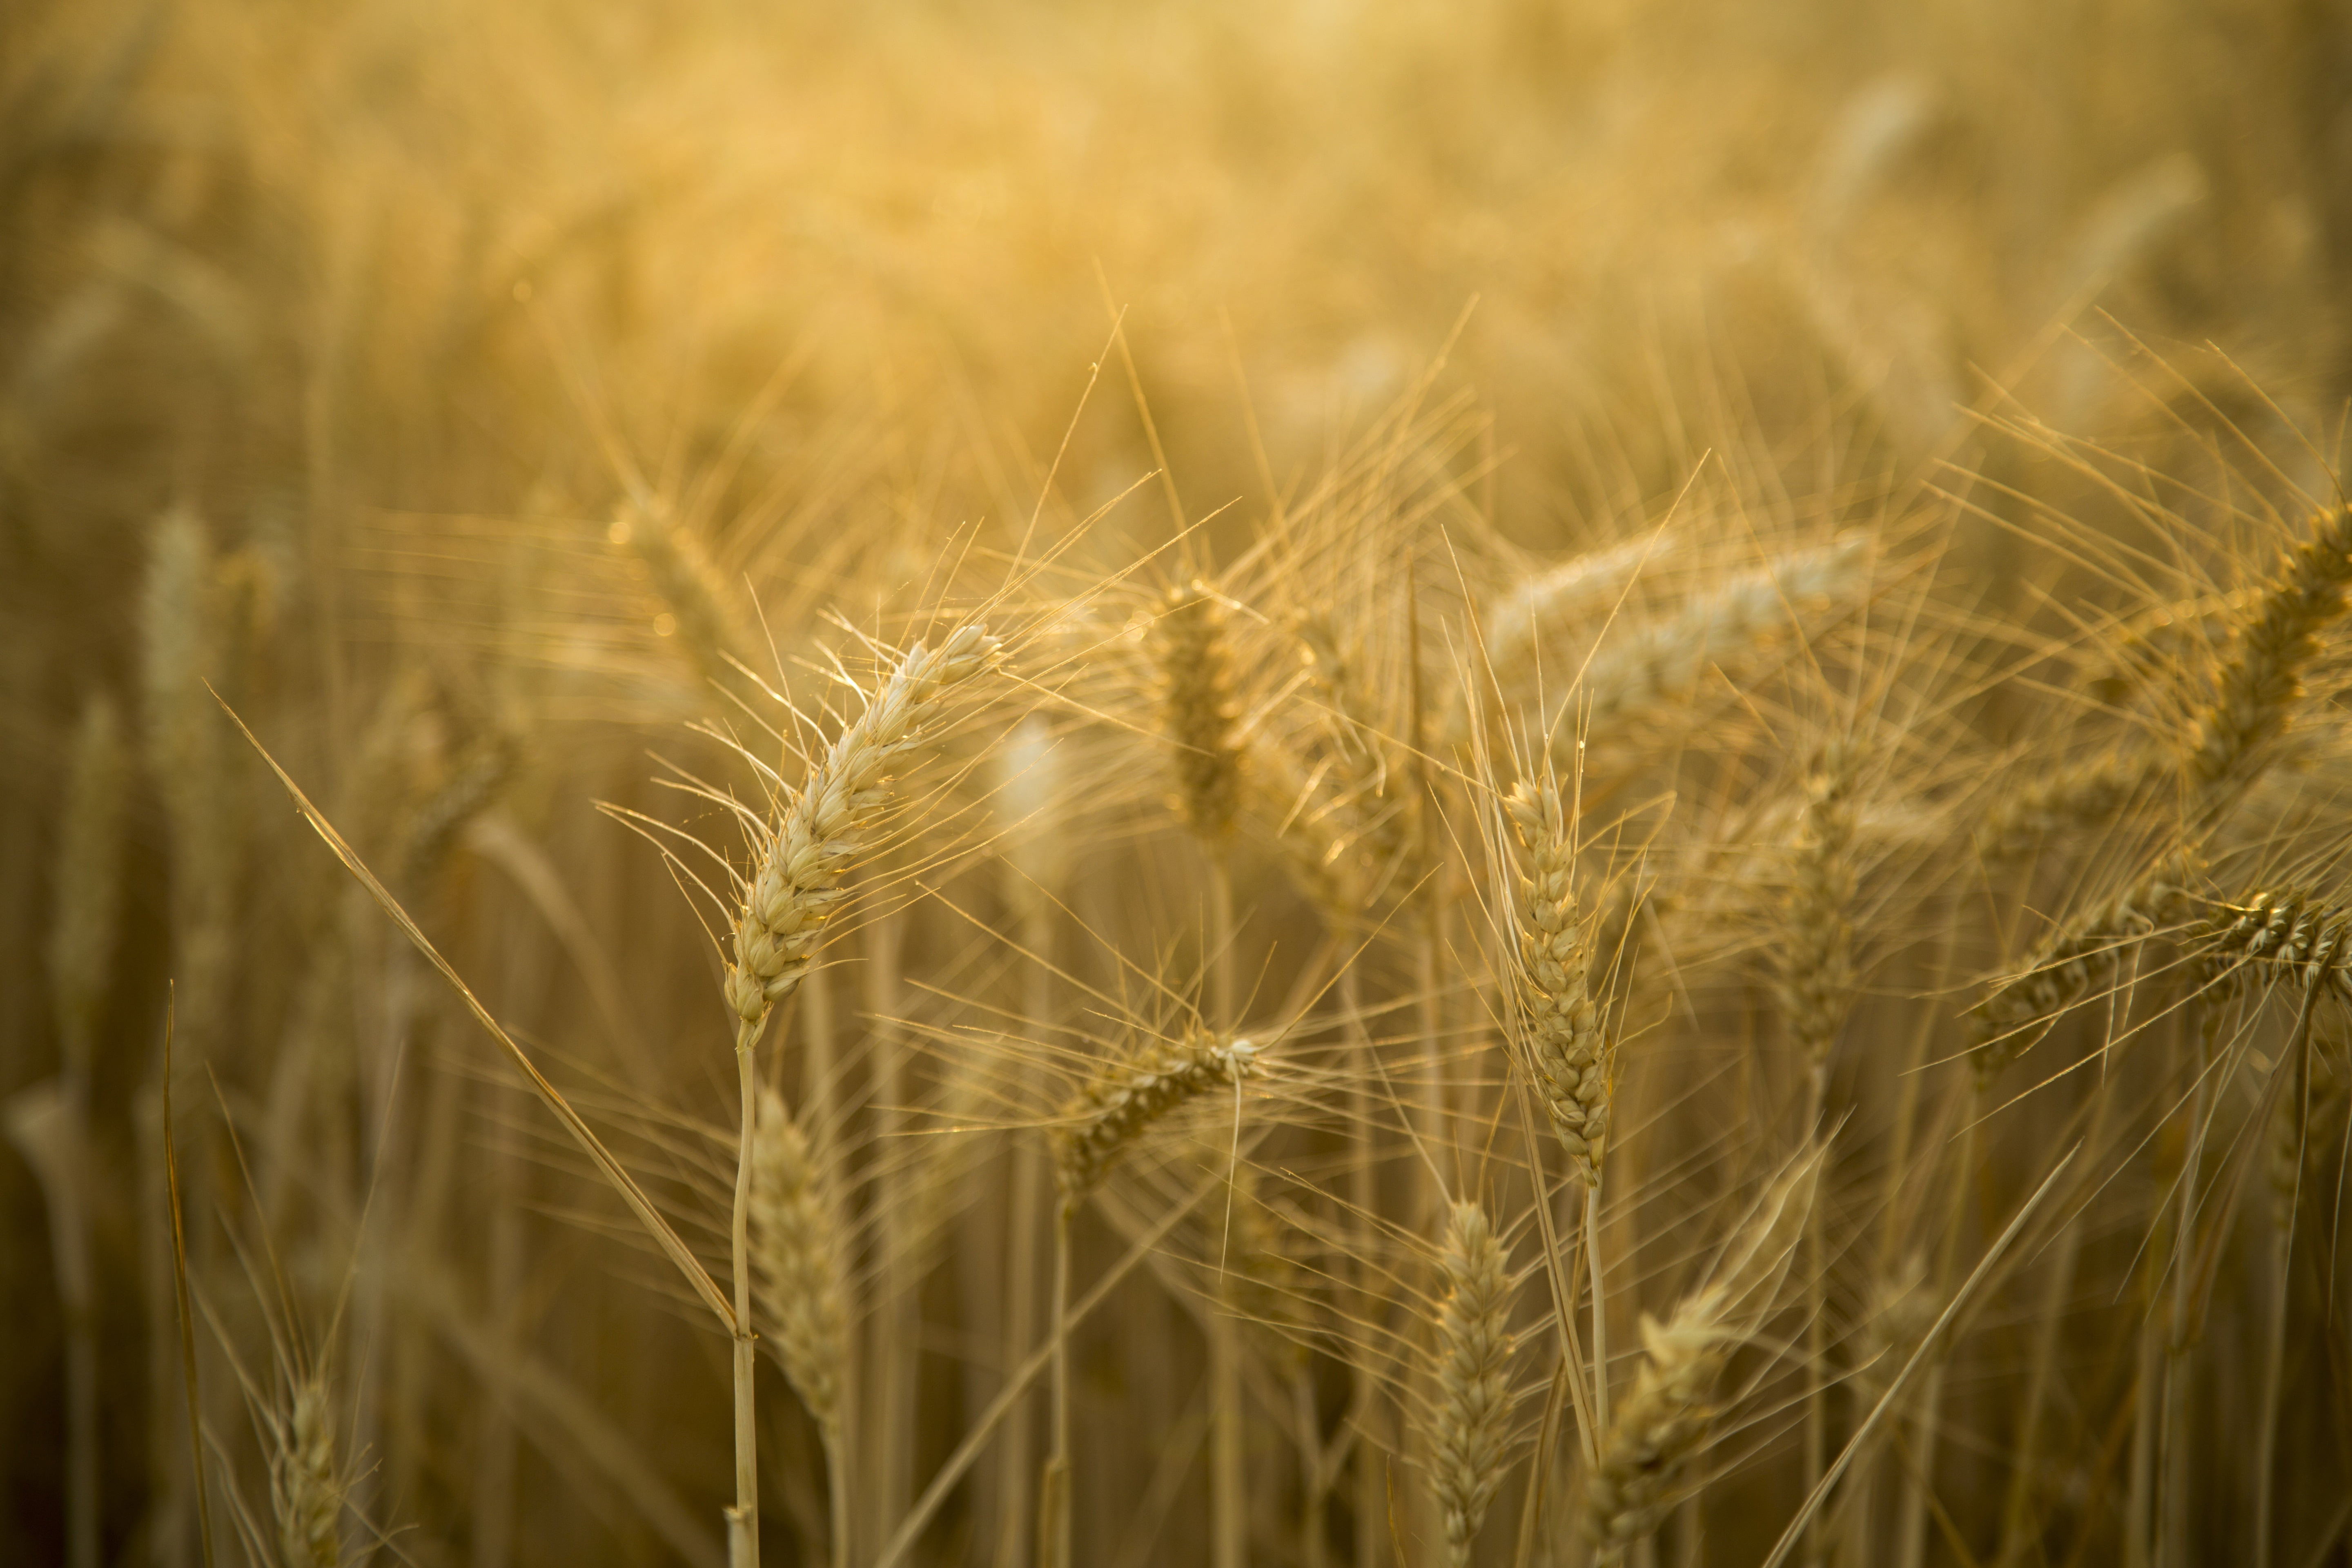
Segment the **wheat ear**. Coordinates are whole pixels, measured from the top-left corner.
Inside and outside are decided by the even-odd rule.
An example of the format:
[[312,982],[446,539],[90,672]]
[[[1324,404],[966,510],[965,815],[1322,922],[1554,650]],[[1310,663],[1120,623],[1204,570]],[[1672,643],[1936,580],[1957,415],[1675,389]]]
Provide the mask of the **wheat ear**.
[[1535,668],[1550,630],[1563,626],[1600,624],[1662,544],[1655,537],[1645,535],[1598,551],[1590,552],[1522,581],[1498,601],[1485,626],[1485,651],[1498,683],[1508,688]]
[[1610,1115],[1614,1052],[1607,1037],[1602,1012],[1589,985],[1589,952],[1577,910],[1572,879],[1574,851],[1572,826],[1556,778],[1548,770],[1537,779],[1518,781],[1502,803],[1524,850],[1515,881],[1517,1015],[1528,1067],[1549,1120],[1580,1181],[1591,1191],[1598,1191]]
[[726,984],[727,999],[740,1019],[755,1026],[796,987],[811,967],[824,926],[845,896],[842,880],[887,806],[887,784],[905,759],[931,742],[959,689],[994,664],[1001,644],[976,622],[957,627],[935,648],[919,641],[906,653],[858,715],[834,742],[785,806],[780,825],[761,834],[752,873],[743,881]]
[[755,647],[732,605],[725,583],[693,531],[673,520],[664,504],[626,502],[607,535],[644,566],[647,584],[666,609],[672,625],[664,630],[675,638],[708,687],[715,690],[732,690],[744,684],[735,664]]
[[1434,1489],[1442,1509],[1450,1568],[1464,1568],[1506,1468],[1513,1400],[1507,1373],[1514,1345],[1508,1324],[1514,1285],[1505,1251],[1481,1205],[1465,1201],[1454,1205],[1439,1264],[1447,1288],[1436,1313],[1436,1408],[1432,1435]]
[[1208,584],[1196,578],[1170,589],[1163,597],[1154,629],[1163,729],[1172,744],[1178,808],[1190,826],[1212,844],[1223,841],[1234,828],[1240,801],[1241,752],[1234,732],[1237,715],[1224,603]]
[[2067,832],[2096,831],[2110,825],[2164,776],[2165,767],[2153,758],[2114,751],[2042,777],[2030,779],[2006,793],[1978,826],[1975,844],[1979,854],[1990,860],[2011,859],[2024,854],[2047,837]]
[[1854,772],[1848,746],[1833,742],[1809,782],[1796,841],[1778,988],[1788,1030],[1811,1076],[1814,1116],[1820,1113],[1830,1055],[1850,1005],[1853,979],[1851,907],[1857,881],[1853,857],[1856,816],[1853,799]]
[[1733,1349],[1751,1338],[1770,1312],[1814,1199],[1824,1151],[1817,1144],[1780,1174],[1750,1215],[1708,1281],[1685,1298],[1664,1322],[1643,1313],[1639,1325],[1644,1353],[1631,1392],[1611,1424],[1589,1481],[1584,1523],[1602,1563],[1614,1563],[1654,1527],[1710,1436],[1716,1415],[1714,1387]]
[[2034,952],[2025,973],[1991,994],[1979,1007],[1972,1058],[1979,1085],[1990,1083],[2021,1049],[2031,1026],[2072,1006],[2103,977],[2114,972],[2123,951],[2182,918],[2189,909],[2186,864],[2169,859],[2053,934]]
[[1144,1131],[1187,1103],[1221,1088],[1235,1085],[1263,1072],[1258,1047],[1246,1038],[1192,1034],[1173,1041],[1153,1041],[1134,1056],[1101,1066],[1066,1104],[1051,1137],[1057,1185],[1065,1210],[1078,1208]]
[[835,1564],[845,1564],[849,1499],[842,1373],[850,1363],[846,1267],[840,1229],[811,1140],[774,1089],[762,1088],[759,1093],[749,1207],[754,1305],[759,1320],[772,1326],[761,1339],[818,1427],[826,1451]]
[[2352,586],[2352,506],[2337,505],[2313,517],[2308,536],[2290,555],[2240,631],[2237,649],[2221,672],[2215,700],[2199,721],[2191,759],[2192,780],[2208,793],[2247,781],[2262,763],[2261,749],[2284,731],[2301,690],[2301,675],[2318,650],[2318,634],[2345,613],[2347,589]]
[[[1603,644],[1590,658],[1578,689],[1562,702],[1580,702],[1594,733],[1643,716],[1689,697],[1708,667],[1747,655],[1820,605],[1853,597],[1864,584],[1865,540],[1856,535],[1820,548],[1790,552],[1696,598],[1673,616],[1631,628],[1621,639]],[[1577,731],[1570,724],[1554,723],[1550,731],[1565,739]]]
[[270,1496],[282,1568],[337,1568],[341,1557],[339,1525],[344,1493],[336,1470],[331,1412],[322,1375],[313,1373],[296,1388],[289,1410],[273,1424],[270,1465]]

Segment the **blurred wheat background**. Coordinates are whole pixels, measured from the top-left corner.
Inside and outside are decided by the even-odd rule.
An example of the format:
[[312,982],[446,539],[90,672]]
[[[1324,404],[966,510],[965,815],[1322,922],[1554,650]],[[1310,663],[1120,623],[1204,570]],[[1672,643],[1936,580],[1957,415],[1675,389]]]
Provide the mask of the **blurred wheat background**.
[[2352,519],[2339,486],[2352,351],[2352,13],[2336,2],[1866,5],[1293,0],[786,6],[495,0],[13,0],[0,41],[0,1559],[32,1563],[1293,1565],[2343,1563],[2352,1510],[2352,1266],[2344,1256],[2352,1001]]

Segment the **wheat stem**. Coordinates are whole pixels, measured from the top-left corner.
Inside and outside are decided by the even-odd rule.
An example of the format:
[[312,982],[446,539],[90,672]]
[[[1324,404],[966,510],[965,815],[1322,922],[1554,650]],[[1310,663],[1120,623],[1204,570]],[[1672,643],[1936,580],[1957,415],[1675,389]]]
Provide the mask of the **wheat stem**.
[[736,1503],[727,1513],[730,1568],[759,1568],[759,1535],[756,1396],[755,1393],[756,1342],[752,1330],[750,1217],[756,1142],[756,1090],[754,1048],[764,1020],[739,1020],[735,1047],[739,1073],[740,1122],[739,1153],[730,1220],[730,1255],[733,1276],[732,1384]]
[[1071,1208],[1066,1202],[1055,1205],[1054,1276],[1051,1298],[1051,1412],[1050,1446],[1039,1489],[1038,1568],[1073,1568],[1069,1384],[1068,1352]]
[[1606,1431],[1610,1423],[1610,1364],[1607,1345],[1607,1313],[1601,1241],[1600,1189],[1597,1180],[1586,1186],[1583,1211],[1583,1231],[1589,1268],[1591,1308],[1593,1411],[1596,1429]]

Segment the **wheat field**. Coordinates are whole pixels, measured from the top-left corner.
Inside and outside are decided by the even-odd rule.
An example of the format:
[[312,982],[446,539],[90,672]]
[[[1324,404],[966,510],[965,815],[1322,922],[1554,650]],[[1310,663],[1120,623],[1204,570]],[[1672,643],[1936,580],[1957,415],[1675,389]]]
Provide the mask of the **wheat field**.
[[827,1568],[1650,1568],[2352,1563],[2352,514],[2341,484],[2352,384],[2352,9],[2300,5],[1409,0],[929,0],[829,11],[719,0],[16,0],[0,30],[0,1561],[83,1567],[822,1563]]

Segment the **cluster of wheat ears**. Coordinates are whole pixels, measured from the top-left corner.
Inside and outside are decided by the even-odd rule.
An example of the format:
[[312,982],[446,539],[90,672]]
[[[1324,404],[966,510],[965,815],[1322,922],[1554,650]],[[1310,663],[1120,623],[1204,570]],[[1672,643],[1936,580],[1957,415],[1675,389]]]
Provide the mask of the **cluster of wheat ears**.
[[[2134,533],[2036,516],[2032,531],[2094,585],[2049,620],[1987,611],[1966,486],[1799,505],[1704,462],[1679,495],[1568,559],[1528,557],[1481,513],[1476,413],[1429,382],[1252,522],[1223,563],[1163,467],[1091,514],[1035,512],[902,534],[818,586],[756,595],[712,565],[713,518],[637,481],[593,524],[390,524],[370,581],[388,595],[491,584],[485,689],[424,660],[384,679],[358,733],[321,739],[267,676],[276,563],[175,510],[147,541],[135,729],[94,694],[72,750],[48,951],[62,1070],[7,1109],[47,1197],[66,1351],[68,1508],[78,1565],[99,1561],[100,1365],[121,1362],[87,1211],[94,1099],[127,1081],[93,1059],[122,931],[166,930],[173,1009],[136,1094],[152,1536],[161,1557],[240,1550],[255,1563],[500,1560],[540,1516],[518,1511],[526,1452],[609,1549],[712,1563],[1383,1563],[2320,1562],[2344,1537],[2352,1333],[2338,1247],[2347,1136],[2346,734],[2334,705],[2352,574],[2352,511],[2337,498],[2130,475]],[[625,705],[652,779],[593,825],[640,863],[597,906],[530,827],[582,798],[562,770],[533,766],[534,724],[580,695]],[[123,826],[144,768],[168,830],[168,910],[134,923]],[[669,719],[652,721],[620,647],[667,661]],[[2044,452],[2105,477],[2129,465],[2044,437]],[[599,1044],[501,1022],[529,1005]]]

